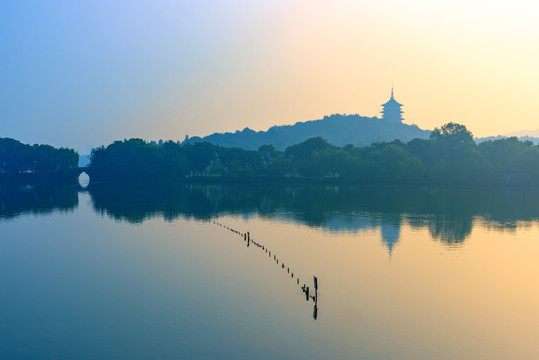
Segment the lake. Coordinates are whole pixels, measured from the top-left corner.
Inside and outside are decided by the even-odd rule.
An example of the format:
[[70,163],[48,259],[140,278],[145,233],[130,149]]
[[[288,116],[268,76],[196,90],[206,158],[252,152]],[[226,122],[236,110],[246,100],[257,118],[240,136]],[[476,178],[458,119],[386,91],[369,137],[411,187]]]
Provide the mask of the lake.
[[[258,186],[92,184],[87,188],[44,186],[0,186],[0,359],[462,359],[538,359],[539,303],[539,191],[532,188],[471,188],[459,189],[328,186]],[[314,296],[313,276],[317,276],[318,289],[316,302],[302,290],[304,283]]]

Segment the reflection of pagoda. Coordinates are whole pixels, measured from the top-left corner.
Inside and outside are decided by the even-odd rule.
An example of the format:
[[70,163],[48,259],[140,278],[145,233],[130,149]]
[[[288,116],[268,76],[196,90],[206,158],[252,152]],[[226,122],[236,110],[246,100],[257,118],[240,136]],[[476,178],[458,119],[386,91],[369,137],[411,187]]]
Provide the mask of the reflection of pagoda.
[[387,217],[383,216],[381,223],[381,231],[382,243],[387,247],[390,259],[392,254],[392,250],[399,240],[400,234],[400,218]]
[[382,115],[382,120],[387,120],[393,122],[397,122],[401,123],[404,120],[402,116],[403,111],[400,109],[403,105],[399,103],[394,99],[393,92],[393,87],[391,93],[391,97],[389,101],[382,105],[383,106]]

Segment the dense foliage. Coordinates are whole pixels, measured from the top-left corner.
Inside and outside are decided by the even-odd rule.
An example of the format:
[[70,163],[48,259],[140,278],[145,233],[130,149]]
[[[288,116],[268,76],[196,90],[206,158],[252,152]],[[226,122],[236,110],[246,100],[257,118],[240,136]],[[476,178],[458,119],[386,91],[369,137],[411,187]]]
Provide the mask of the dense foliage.
[[177,181],[193,177],[205,177],[273,179],[293,178],[318,180],[329,179],[361,183],[460,184],[497,184],[508,180],[529,183],[539,183],[539,147],[528,141],[520,141],[516,138],[487,141],[477,145],[464,125],[449,123],[433,131],[429,139],[414,139],[406,143],[400,141],[382,142],[363,147],[348,145],[342,147],[334,146],[319,136],[289,147],[282,153],[270,145],[263,145],[256,151],[222,147],[206,142],[182,145],[174,142],[148,143],[140,139],[118,141],[108,146],[95,149],[92,153],[90,172],[93,179],[118,181],[133,180]]
[[77,168],[79,155],[74,150],[65,148],[55,148],[49,145],[27,145],[13,139],[7,138],[0,138],[0,173],[5,174],[44,174],[59,173]]

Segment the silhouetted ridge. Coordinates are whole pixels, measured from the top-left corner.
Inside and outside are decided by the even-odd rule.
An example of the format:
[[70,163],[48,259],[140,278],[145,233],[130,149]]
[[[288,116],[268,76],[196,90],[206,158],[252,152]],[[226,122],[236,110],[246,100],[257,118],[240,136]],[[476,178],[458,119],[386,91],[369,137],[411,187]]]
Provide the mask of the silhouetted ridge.
[[430,131],[421,129],[415,125],[409,125],[391,120],[374,117],[365,117],[357,114],[349,115],[333,114],[322,119],[296,123],[292,125],[273,126],[266,131],[256,131],[246,128],[241,131],[222,133],[214,133],[205,137],[197,137],[187,138],[183,143],[194,143],[206,141],[218,145],[228,147],[238,147],[249,150],[256,150],[262,145],[272,145],[278,150],[284,150],[290,146],[304,141],[310,138],[321,136],[329,142],[338,146],[350,144],[357,146],[367,146],[375,142],[389,142],[396,139],[407,142],[415,138],[429,138]]

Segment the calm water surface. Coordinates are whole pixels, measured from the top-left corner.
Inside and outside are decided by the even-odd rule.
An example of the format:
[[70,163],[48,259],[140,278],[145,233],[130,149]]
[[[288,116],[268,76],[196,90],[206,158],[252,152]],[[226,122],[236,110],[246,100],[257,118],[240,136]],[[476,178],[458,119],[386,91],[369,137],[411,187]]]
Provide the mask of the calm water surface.
[[[120,186],[91,185],[86,189],[42,187],[0,187],[0,359],[332,359],[539,359],[539,194],[534,189],[402,189],[331,187],[234,187],[177,185],[150,187],[127,184]],[[318,276],[319,290],[315,321],[313,300],[306,301],[301,285],[313,286],[313,275]],[[265,249],[243,242],[243,237],[215,223],[247,233]]]

